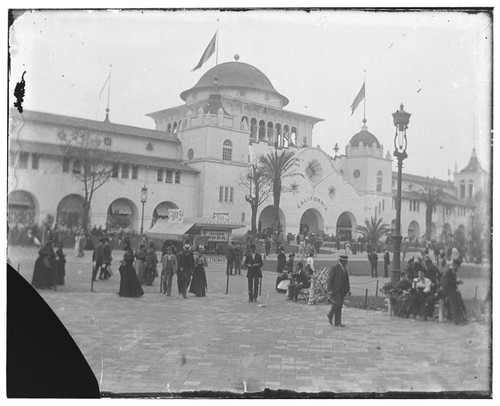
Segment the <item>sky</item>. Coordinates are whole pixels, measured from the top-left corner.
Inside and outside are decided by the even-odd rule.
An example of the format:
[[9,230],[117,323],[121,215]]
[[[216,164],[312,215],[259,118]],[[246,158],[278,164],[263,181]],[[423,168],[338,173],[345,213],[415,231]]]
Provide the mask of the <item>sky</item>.
[[26,92],[23,108],[96,120],[104,120],[108,89],[102,90],[111,69],[110,120],[115,123],[154,129],[154,121],[145,114],[183,104],[179,94],[194,85],[204,73],[216,64],[215,54],[199,71],[191,72],[218,28],[218,63],[233,61],[236,53],[240,61],[253,65],[267,76],[277,91],[291,100],[286,110],[323,118],[313,129],[313,146],[320,145],[329,155],[337,142],[342,152],[352,136],[360,131],[364,112],[363,102],[351,116],[350,106],[365,80],[366,90],[366,116],[368,129],[392,154],[394,134],[392,115],[402,104],[411,115],[408,131],[408,157],[404,163],[404,172],[450,180],[448,173],[466,166],[474,146],[483,168],[489,169],[491,160],[492,25],[488,14],[451,11],[389,12],[358,10],[319,10],[310,12],[280,9],[222,12],[215,10],[166,11],[162,10],[52,10],[25,12],[10,28],[10,95],[25,71]]

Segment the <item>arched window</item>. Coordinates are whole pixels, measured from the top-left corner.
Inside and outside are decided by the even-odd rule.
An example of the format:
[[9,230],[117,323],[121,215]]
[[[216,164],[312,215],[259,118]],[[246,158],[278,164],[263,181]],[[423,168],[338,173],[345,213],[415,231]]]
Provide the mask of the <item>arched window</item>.
[[275,137],[276,135],[275,144],[278,147],[282,146],[281,145],[281,137],[282,133],[281,128],[281,124],[277,123],[275,126]]
[[273,143],[274,141],[274,126],[272,122],[268,122],[267,125],[267,134],[268,142]]
[[289,144],[290,131],[288,125],[284,125],[283,128],[283,139],[282,146],[288,148]]
[[250,137],[254,140],[256,140],[257,134],[257,120],[254,118],[252,118],[250,122]]
[[244,131],[248,131],[249,127],[249,121],[247,117],[245,116],[243,116],[241,120],[240,127],[240,129]]
[[171,123],[168,123],[167,126],[167,132],[170,133],[171,131]]
[[176,133],[177,131],[177,122],[174,122],[173,125],[172,130],[173,128],[173,133]]
[[474,186],[472,178],[470,181],[469,179],[469,198],[472,198],[473,196]]
[[378,171],[377,174],[376,186],[376,190],[377,192],[381,192],[382,190],[382,186],[383,178],[382,171]]
[[226,139],[223,144],[223,147],[222,160],[231,161],[232,157],[232,142],[228,139]]
[[297,144],[298,135],[297,132],[296,127],[292,127],[291,130],[290,141],[290,145],[292,145],[296,146]]
[[259,123],[259,141],[264,141],[266,137],[266,125],[264,120],[260,120]]
[[465,198],[466,187],[465,182],[464,180],[461,180],[460,185],[460,198],[463,199]]

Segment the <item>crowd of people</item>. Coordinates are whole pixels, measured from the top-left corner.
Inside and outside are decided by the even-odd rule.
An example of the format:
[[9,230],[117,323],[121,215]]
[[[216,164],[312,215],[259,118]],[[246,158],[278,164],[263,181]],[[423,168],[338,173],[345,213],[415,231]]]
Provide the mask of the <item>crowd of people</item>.
[[[449,319],[458,325],[466,322],[465,306],[457,287],[460,283],[456,275],[462,259],[460,251],[453,247],[448,254],[443,248],[437,249],[428,243],[421,256],[409,258],[407,267],[401,274],[401,279],[395,287],[389,283],[384,287],[385,293],[389,294],[394,314],[400,317],[419,317],[425,320],[433,316],[436,303],[442,298]],[[194,251],[187,242],[177,253],[177,245],[167,241],[162,245],[160,261],[157,256],[155,242],[144,237],[134,252],[131,246],[130,236],[126,233],[122,239],[124,254],[119,266],[120,281],[119,296],[138,297],[144,295],[143,286],[152,286],[156,278],[161,277],[160,291],[169,297],[172,293],[173,277],[177,276],[177,292],[186,299],[188,292],[200,297],[207,294],[207,279],[205,269],[208,265],[204,247],[200,246]],[[305,244],[309,239],[298,235],[299,251],[299,261],[295,264],[295,253],[285,254],[283,244],[277,247],[276,275],[276,291],[284,293],[287,300],[298,301],[301,295],[311,304],[326,300],[335,302],[328,289],[332,269],[315,270],[314,261],[317,250],[309,244],[307,252]],[[256,244],[249,240],[244,248],[238,240],[231,240],[226,255],[226,275],[241,275],[242,264],[247,270],[249,302],[257,301],[259,281],[262,277],[263,256],[256,251]],[[57,250],[54,249],[53,239],[49,239],[39,250],[33,273],[32,284],[37,289],[49,289],[59,285],[64,285],[66,257],[62,242],[57,242]],[[92,281],[106,281],[113,275],[111,238],[105,235],[100,237],[92,256],[93,267]],[[75,238],[75,257],[82,257],[87,246],[87,235],[81,231]],[[368,254],[372,277],[378,278],[378,255],[376,249],[369,249]],[[384,277],[388,277],[390,258],[389,251],[383,253]],[[271,243],[268,238],[262,246],[264,258],[270,254]],[[447,260],[451,260],[451,267],[446,268]],[[329,314],[329,320],[333,319],[334,313]],[[437,265],[433,265],[432,254]],[[348,255],[341,255],[346,261]]]
[[394,286],[387,284],[382,291],[390,296],[393,314],[401,318],[418,317],[425,321],[434,316],[435,305],[441,300],[445,310],[447,319],[458,325],[467,323],[466,309],[458,287],[462,282],[457,279],[457,272],[462,262],[457,258],[452,259],[450,267],[442,272],[434,265],[430,255],[424,257],[411,257],[405,270],[401,272],[401,280]]

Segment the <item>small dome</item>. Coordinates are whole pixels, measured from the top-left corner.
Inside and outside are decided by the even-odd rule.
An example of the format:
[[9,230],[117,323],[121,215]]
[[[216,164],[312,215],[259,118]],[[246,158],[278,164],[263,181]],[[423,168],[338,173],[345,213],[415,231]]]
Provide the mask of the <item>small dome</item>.
[[218,80],[217,88],[225,88],[246,88],[260,90],[272,93],[281,99],[284,107],[290,101],[284,96],[277,92],[268,78],[258,69],[251,65],[240,62],[226,62],[212,68],[206,72],[192,88],[184,91],[180,95],[181,99],[185,101],[188,94],[197,89],[213,89],[214,85],[214,77],[217,76]]
[[[369,146],[371,147],[374,142],[379,149],[381,146],[378,140],[373,134],[368,131],[366,126],[367,125],[363,125],[360,132],[359,132],[352,137],[349,143],[353,147],[358,147],[360,142],[365,146]],[[366,123],[366,120],[364,120],[364,124]]]

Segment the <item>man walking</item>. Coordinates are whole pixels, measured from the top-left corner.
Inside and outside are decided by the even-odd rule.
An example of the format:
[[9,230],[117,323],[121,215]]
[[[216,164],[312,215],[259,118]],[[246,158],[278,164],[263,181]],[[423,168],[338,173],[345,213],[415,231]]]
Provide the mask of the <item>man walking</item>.
[[179,255],[177,260],[178,266],[177,278],[178,288],[179,294],[183,294],[183,298],[187,298],[187,289],[189,285],[194,267],[194,263],[195,263],[193,254],[190,248],[189,244],[185,244],[182,251]]
[[332,267],[330,271],[327,286],[328,295],[332,304],[331,309],[327,316],[330,324],[332,324],[332,320],[335,315],[334,325],[340,327],[346,327],[341,322],[341,312],[345,295],[350,296],[350,286],[348,272],[346,267],[348,260],[348,255],[340,255],[339,263]]
[[234,263],[235,275],[241,275],[241,270],[242,254],[242,250],[240,242],[237,242],[234,248]]
[[101,238],[98,245],[94,251],[92,261],[94,262],[94,266],[92,272],[92,281],[96,281],[97,272],[100,270],[103,265],[104,261],[103,238]]
[[110,278],[112,274],[110,267],[112,260],[112,251],[109,238],[105,237],[103,241],[104,242],[103,251],[104,259],[103,257],[104,267],[101,267],[100,276],[99,274],[99,279],[103,279],[106,280]]
[[256,252],[256,245],[251,243],[251,252],[247,256],[245,260],[245,264],[247,268],[248,288],[249,302],[257,302],[258,291],[259,285],[259,279],[262,275],[261,270],[263,263],[262,258],[260,254]]
[[171,296],[172,280],[174,273],[177,269],[177,260],[176,256],[172,252],[172,247],[169,245],[166,249],[166,253],[162,259],[162,265],[163,287],[163,294],[166,294],[167,296]]

